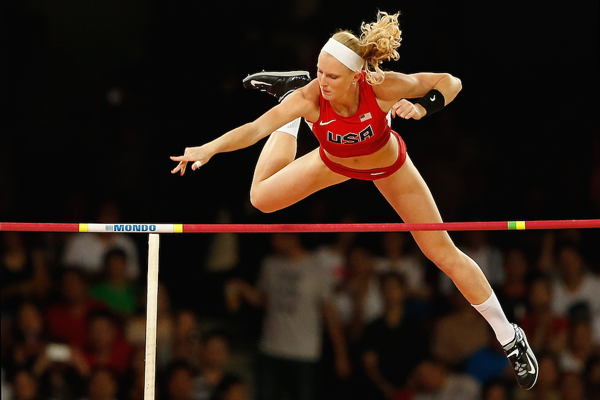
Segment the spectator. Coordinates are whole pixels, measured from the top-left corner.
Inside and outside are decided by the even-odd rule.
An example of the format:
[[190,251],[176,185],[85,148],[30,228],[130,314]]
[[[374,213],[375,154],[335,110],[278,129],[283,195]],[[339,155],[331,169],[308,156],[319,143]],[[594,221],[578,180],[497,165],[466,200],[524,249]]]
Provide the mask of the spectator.
[[[318,261],[333,279],[334,288],[339,287],[347,276],[347,271],[346,264],[348,252],[356,242],[357,232],[340,232],[336,234],[335,239],[332,244],[322,245],[318,247],[315,254],[318,259]],[[341,219],[340,223],[357,223],[356,219],[349,214]]]
[[507,392],[506,386],[501,382],[492,382],[488,384],[483,388],[482,400],[508,400],[509,398]]
[[173,341],[172,358],[175,360],[185,360],[191,365],[196,366],[198,357],[197,356],[200,352],[201,345],[200,340],[199,322],[195,313],[190,310],[179,310],[174,317],[174,324]]
[[502,347],[490,332],[490,341],[488,345],[474,352],[467,360],[465,366],[465,373],[474,378],[482,387],[494,382],[500,382],[506,376],[512,376],[512,370]]
[[600,400],[600,355],[596,355],[588,361],[585,371],[584,375],[586,387],[586,391],[589,400]]
[[194,381],[194,400],[209,400],[222,381],[228,378],[227,368],[229,363],[229,340],[223,332],[210,332],[202,338],[202,344],[200,354],[199,374]]
[[38,357],[32,370],[35,376],[39,378],[40,382],[41,392],[44,398],[50,398],[54,400],[72,400],[80,398],[83,391],[83,386],[90,374],[90,370],[84,357],[82,352],[78,349],[65,344],[53,343],[49,343],[46,348]]
[[[554,283],[552,308],[554,312],[567,317],[570,309],[580,303],[586,304],[590,311],[593,319],[600,318],[600,278],[597,277],[586,271],[582,257],[579,251],[575,246],[566,244],[562,246],[558,249],[557,258],[560,275],[560,279]],[[597,332],[595,337],[600,338],[600,333]]]
[[3,367],[1,370],[1,391],[0,398],[3,400],[12,400],[12,389],[10,384],[6,381],[5,376],[5,371]]
[[585,389],[583,379],[581,374],[575,373],[566,373],[562,375],[560,387],[560,391],[561,395],[560,400],[587,400],[585,396]]
[[592,329],[590,322],[585,320],[581,320],[571,322],[567,341],[567,347],[559,354],[560,368],[561,372],[583,374],[587,363],[594,357],[600,355],[600,346],[594,340]]
[[74,268],[69,268],[62,271],[60,286],[60,299],[49,307],[46,314],[48,325],[48,330],[50,338],[54,341],[67,343],[75,347],[83,348],[88,336],[87,323],[88,316],[97,311],[107,309],[104,304],[91,298],[89,294],[87,279],[81,270]]
[[567,318],[554,313],[552,309],[552,292],[553,288],[551,280],[541,277],[536,279],[532,282],[528,299],[528,309],[521,323],[522,327],[527,334],[529,343],[536,352],[540,352],[549,351],[556,354],[563,350],[566,345],[568,322]]
[[525,315],[527,299],[529,288],[528,276],[530,268],[528,259],[523,250],[519,248],[511,248],[504,254],[502,265],[504,272],[504,278],[498,289],[497,294],[504,308],[509,320],[520,322]]
[[479,400],[481,395],[481,389],[475,380],[467,375],[450,372],[447,366],[442,362],[430,360],[425,360],[419,364],[412,376],[410,385],[413,389],[415,394],[412,400]]
[[40,252],[30,249],[27,245],[21,232],[0,232],[2,250],[0,254],[0,303],[2,311],[8,315],[14,315],[23,299],[44,300],[51,286],[51,283],[46,264]]
[[127,276],[127,256],[124,250],[120,248],[112,248],[105,253],[103,264],[103,281],[91,287],[91,296],[96,299],[105,303],[113,311],[125,316],[130,316],[136,311],[138,299],[138,288],[134,281]]
[[[144,344],[139,346],[134,346],[132,350],[132,354],[130,358],[130,362],[126,377],[120,381],[127,385],[124,386],[122,392],[124,397],[130,400],[144,400],[145,380],[145,360],[146,352]],[[156,365],[155,372],[162,372]]]
[[382,316],[367,326],[362,340],[364,349],[362,356],[362,362],[368,381],[363,398],[376,399],[393,399],[400,388],[404,386],[414,368],[423,360],[427,358],[429,345],[427,331],[417,320],[405,314],[403,304],[406,285],[403,276],[396,273],[387,273],[381,279],[381,284],[384,301],[384,311]]
[[97,312],[89,316],[88,338],[85,349],[85,357],[91,369],[103,367],[111,369],[116,374],[118,378],[123,377],[127,370],[130,362],[129,360],[133,349],[125,340],[118,326],[116,318],[110,312]]
[[442,317],[437,322],[433,330],[433,335],[431,343],[432,355],[452,367],[460,366],[474,353],[478,350],[488,345],[490,338],[490,333],[486,321],[480,318],[478,313],[462,296],[458,290],[454,290],[450,298],[453,309],[450,314]]
[[0,320],[0,364],[3,368],[3,371],[9,360],[12,355],[12,350],[14,346],[14,339],[13,337],[15,333],[13,317],[10,317],[6,314],[2,313]]
[[539,353],[537,359],[538,357],[539,376],[536,384],[530,391],[516,390],[515,393],[515,400],[561,400],[559,385],[560,374],[558,368],[558,362],[555,356],[551,353]]
[[15,373],[14,371],[25,368],[30,370],[34,365],[38,357],[45,351],[48,340],[46,330],[42,313],[38,305],[31,301],[24,301],[20,306],[17,311],[13,346],[11,350],[11,358],[8,365],[10,365],[9,374]]
[[92,373],[89,380],[86,396],[81,400],[116,400],[119,392],[119,387],[117,379],[111,370],[107,368],[97,368]]
[[410,235],[406,232],[385,232],[382,236],[382,240],[384,255],[376,260],[376,269],[379,274],[394,272],[402,274],[406,281],[406,298],[425,299],[429,299],[431,292],[430,288],[427,283],[425,277],[426,266],[422,259],[422,254],[409,253],[406,249],[408,240]]
[[13,400],[40,400],[39,387],[39,383],[37,379],[29,370],[25,369],[19,369],[15,374],[12,382]]
[[235,375],[230,375],[221,381],[215,389],[214,393],[210,400],[247,400],[247,384],[239,377]]
[[176,361],[169,365],[167,369],[166,378],[164,400],[195,400],[193,396],[194,390],[194,381],[195,371],[190,365],[183,361]]
[[341,378],[349,375],[349,362],[343,334],[332,300],[332,290],[330,277],[318,262],[316,257],[305,249],[298,234],[273,234],[272,241],[274,253],[266,257],[261,267],[257,288],[239,280],[231,280],[227,285],[239,291],[244,299],[253,305],[265,307],[265,314],[260,342],[260,358],[257,381],[258,398],[262,400],[280,399],[282,392],[288,391],[292,399],[315,399],[317,395],[317,374],[322,345],[322,320],[326,323],[334,350],[336,369]]
[[355,246],[348,252],[348,275],[336,297],[337,310],[342,323],[346,329],[348,339],[351,344],[357,343],[362,335],[365,327],[370,323],[381,316],[383,309],[383,301],[378,276],[375,267],[375,261],[373,256],[367,248]]
[[[64,266],[72,266],[80,268],[92,278],[97,279],[100,275],[105,254],[112,248],[122,248],[127,255],[127,276],[131,279],[137,279],[139,276],[139,267],[138,252],[135,243],[130,237],[123,233],[110,232],[99,233],[73,234],[66,242],[61,262]],[[115,224],[120,222],[120,212],[116,203],[111,201],[106,201],[100,205],[98,212],[97,219],[99,223]]]

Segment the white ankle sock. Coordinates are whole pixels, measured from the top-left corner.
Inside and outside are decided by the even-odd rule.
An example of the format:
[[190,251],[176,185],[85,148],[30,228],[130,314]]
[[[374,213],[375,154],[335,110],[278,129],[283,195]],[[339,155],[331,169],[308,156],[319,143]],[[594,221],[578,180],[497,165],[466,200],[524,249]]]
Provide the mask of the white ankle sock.
[[298,118],[293,121],[288,124],[287,124],[276,130],[278,132],[284,132],[289,134],[297,138],[298,133],[300,124],[301,122],[301,118]]
[[479,305],[472,305],[487,321],[495,332],[496,337],[500,344],[504,346],[514,339],[515,333],[513,326],[509,323],[501,306],[493,290],[492,293],[488,299],[483,303]]

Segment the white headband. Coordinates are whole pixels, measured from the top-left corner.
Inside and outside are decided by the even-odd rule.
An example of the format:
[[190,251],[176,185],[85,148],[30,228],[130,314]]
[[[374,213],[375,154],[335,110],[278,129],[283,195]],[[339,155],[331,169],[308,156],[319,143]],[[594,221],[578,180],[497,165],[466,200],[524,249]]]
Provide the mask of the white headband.
[[365,60],[348,47],[344,45],[332,38],[331,37],[322,49],[322,51],[326,52],[335,58],[347,67],[354,72],[361,71],[364,65]]

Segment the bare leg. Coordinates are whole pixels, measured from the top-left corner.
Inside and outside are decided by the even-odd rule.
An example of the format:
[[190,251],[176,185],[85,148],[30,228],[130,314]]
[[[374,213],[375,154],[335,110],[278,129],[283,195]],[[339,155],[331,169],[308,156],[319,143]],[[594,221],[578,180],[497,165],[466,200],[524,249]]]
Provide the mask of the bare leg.
[[254,173],[252,187],[273,175],[280,170],[295,160],[297,149],[297,139],[292,135],[282,132],[277,131],[270,135],[259,157]]
[[[437,265],[443,272],[451,278],[461,293],[471,304],[476,305],[483,303],[490,297],[492,290],[487,279],[477,264],[455,246],[447,232],[443,231],[425,231],[421,232],[411,232],[416,242],[427,258]],[[406,163],[394,174],[389,177],[375,181],[376,186],[401,217],[405,223],[426,223],[443,222],[432,196],[426,184],[407,155]]]
[[[500,304],[481,269],[472,259],[456,248],[446,231],[425,231],[413,233],[414,238],[425,255],[450,277],[463,295],[487,321],[494,331],[498,341],[502,346],[514,370],[518,382],[521,387],[528,389],[534,386],[538,376],[538,364],[534,354],[528,344],[522,329],[508,321]],[[410,223],[443,222],[431,194],[424,181],[408,157],[406,163],[393,175],[375,182],[377,187],[395,209],[404,221]]]
[[267,141],[260,155],[254,174],[251,190],[251,202],[255,207],[264,212],[272,212],[284,208],[297,202],[311,194],[321,189],[344,181],[348,178],[333,172],[327,168],[320,158],[318,148],[298,159],[294,159],[296,155],[296,139],[288,133],[280,132],[274,132]]

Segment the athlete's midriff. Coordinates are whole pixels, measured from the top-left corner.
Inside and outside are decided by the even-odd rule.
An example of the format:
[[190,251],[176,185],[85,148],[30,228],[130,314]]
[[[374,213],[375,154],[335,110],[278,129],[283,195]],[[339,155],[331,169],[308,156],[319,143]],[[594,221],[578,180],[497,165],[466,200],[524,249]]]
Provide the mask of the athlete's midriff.
[[[335,163],[354,169],[369,169],[385,167],[392,165],[397,159],[399,155],[399,150],[398,143],[396,140],[388,140],[386,144],[374,153],[368,155],[352,157],[338,157],[331,154],[325,149],[323,150],[328,159]],[[391,139],[393,134],[390,132],[388,136]]]
[[331,171],[350,178],[373,181],[386,178],[392,175],[402,167],[407,157],[405,144],[401,137],[396,132],[392,131],[392,137],[390,141],[396,143],[397,155],[393,163],[384,167],[380,166],[373,168],[364,168],[366,164],[362,163],[359,168],[354,168],[334,162],[324,153],[324,149],[320,146],[319,153],[322,161]]

